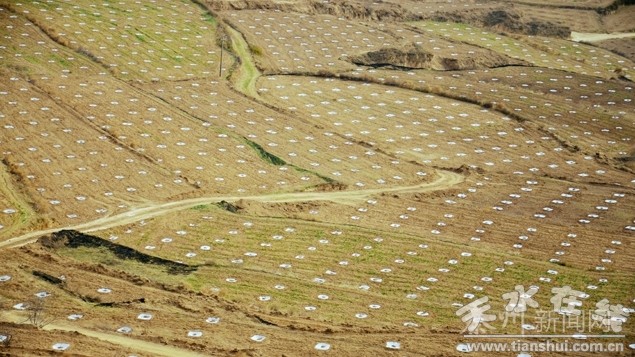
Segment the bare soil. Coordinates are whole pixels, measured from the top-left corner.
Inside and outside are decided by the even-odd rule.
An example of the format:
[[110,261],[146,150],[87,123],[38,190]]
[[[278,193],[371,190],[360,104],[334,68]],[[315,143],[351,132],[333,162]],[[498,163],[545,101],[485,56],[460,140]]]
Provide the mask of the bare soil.
[[[635,66],[632,39],[612,39],[589,44],[570,40],[571,31],[607,34],[633,31],[633,5],[611,0],[557,1],[317,1],[235,0],[219,1],[21,2],[0,0],[0,180],[0,355],[157,356],[381,356],[462,356],[456,345],[478,340],[467,336],[458,309],[487,296],[495,334],[539,333],[516,321],[504,321],[507,294],[520,285],[539,289],[523,321],[541,329],[540,311],[553,311],[553,291],[567,286],[579,292],[580,308],[588,319],[605,301],[625,319],[618,319],[625,356],[632,355],[635,331],[632,313],[635,302],[635,160]],[[595,356],[599,353],[545,352],[545,356]],[[566,335],[581,333],[571,322],[561,330]],[[583,331],[587,335],[604,333],[597,324]],[[474,351],[468,355],[488,356],[492,353]]]

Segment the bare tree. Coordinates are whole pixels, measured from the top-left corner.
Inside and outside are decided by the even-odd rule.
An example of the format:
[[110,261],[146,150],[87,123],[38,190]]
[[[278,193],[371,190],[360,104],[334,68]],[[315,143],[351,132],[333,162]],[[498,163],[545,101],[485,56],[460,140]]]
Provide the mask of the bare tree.
[[51,323],[55,320],[55,317],[50,315],[47,306],[47,298],[35,298],[27,303],[27,307],[28,317],[27,321],[38,328],[42,328]]

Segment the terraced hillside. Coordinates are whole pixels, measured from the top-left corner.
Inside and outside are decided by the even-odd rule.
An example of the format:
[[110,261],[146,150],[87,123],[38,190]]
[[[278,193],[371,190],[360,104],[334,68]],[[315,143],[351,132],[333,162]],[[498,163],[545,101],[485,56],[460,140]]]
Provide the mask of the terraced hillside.
[[[635,143],[634,66],[627,37],[594,44],[570,41],[569,32],[632,32],[623,19],[634,11],[627,1],[586,0],[573,2],[369,1],[266,0],[32,1],[0,0],[0,149],[0,355],[48,355],[60,352],[75,355],[199,356],[412,355],[492,355],[475,349],[471,342],[509,342],[511,337],[524,342],[620,342],[620,356],[632,355],[635,344],[635,267]],[[552,356],[593,355],[598,353],[552,351],[537,353],[525,349],[499,354]],[[511,291],[536,300],[524,312],[507,303]],[[487,297],[488,315],[469,320],[462,312],[481,306]],[[554,303],[560,291],[569,292],[561,310]]]

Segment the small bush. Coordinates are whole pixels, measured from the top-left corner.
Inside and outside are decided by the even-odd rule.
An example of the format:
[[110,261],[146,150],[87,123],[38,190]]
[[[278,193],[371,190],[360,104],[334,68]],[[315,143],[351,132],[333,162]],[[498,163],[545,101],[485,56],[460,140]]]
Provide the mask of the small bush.
[[27,304],[28,322],[39,329],[43,328],[54,321],[56,318],[49,313],[49,309],[47,305],[47,300],[44,298],[32,298]]
[[248,45],[250,51],[252,55],[257,56],[262,56],[263,54],[263,50],[261,47],[251,44]]

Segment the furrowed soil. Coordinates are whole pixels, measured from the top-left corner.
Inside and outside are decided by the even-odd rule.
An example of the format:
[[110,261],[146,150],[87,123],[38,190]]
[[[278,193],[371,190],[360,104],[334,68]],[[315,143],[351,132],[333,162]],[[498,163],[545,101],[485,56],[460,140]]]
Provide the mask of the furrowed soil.
[[[633,355],[635,292],[635,105],[632,6],[629,1],[357,1],[199,0],[22,2],[0,0],[0,223],[0,355],[155,356],[459,356],[471,342],[509,342],[509,334],[524,342],[583,341],[623,343],[622,356]],[[590,356],[598,353],[546,351],[539,356]],[[515,294],[528,301],[524,309],[513,302]],[[470,355],[489,356],[491,352],[471,350]],[[491,339],[475,337],[474,332],[491,334]],[[469,317],[464,310],[486,314]]]

